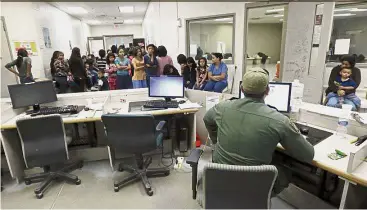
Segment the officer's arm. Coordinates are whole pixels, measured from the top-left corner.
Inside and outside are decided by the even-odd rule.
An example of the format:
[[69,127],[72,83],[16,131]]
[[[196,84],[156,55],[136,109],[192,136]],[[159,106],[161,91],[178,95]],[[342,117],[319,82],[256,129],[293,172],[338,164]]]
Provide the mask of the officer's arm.
[[218,104],[214,106],[214,107],[207,111],[203,119],[208,132],[211,140],[215,145],[217,142],[217,133],[218,127],[216,123],[216,118],[218,118],[220,113],[220,104]]
[[286,150],[286,152],[295,158],[301,161],[311,163],[314,157],[314,149],[312,145],[301,135],[297,127],[288,119],[286,119],[283,130],[281,134],[281,144]]

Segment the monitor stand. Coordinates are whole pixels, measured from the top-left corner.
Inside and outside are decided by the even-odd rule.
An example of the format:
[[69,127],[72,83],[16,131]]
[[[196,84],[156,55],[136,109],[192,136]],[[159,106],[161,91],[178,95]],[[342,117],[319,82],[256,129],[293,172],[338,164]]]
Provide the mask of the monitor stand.
[[165,98],[166,103],[167,102],[171,102],[171,98]]
[[33,104],[33,110],[28,110],[27,109],[26,114],[34,114],[39,112],[40,110],[40,105],[39,104],[35,104],[34,106]]

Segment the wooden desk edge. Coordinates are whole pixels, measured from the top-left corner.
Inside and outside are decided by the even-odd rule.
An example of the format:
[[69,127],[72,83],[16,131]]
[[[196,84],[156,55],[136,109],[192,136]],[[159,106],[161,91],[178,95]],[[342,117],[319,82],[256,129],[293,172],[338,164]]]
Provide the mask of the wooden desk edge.
[[[356,176],[350,173],[341,171],[340,170],[329,166],[321,163],[317,161],[313,160],[312,163],[312,165],[327,171],[339,176],[340,176],[352,182],[354,182],[363,186],[367,187],[367,180]],[[282,147],[277,146],[277,150],[280,151],[284,151],[286,150]]]
[[[163,110],[155,111],[151,114],[154,116],[163,115],[178,114],[182,114],[189,113],[187,114],[195,113],[199,111],[199,109],[185,109],[183,110]],[[63,120],[64,124],[80,123],[87,122],[92,122],[101,121],[101,117],[89,117],[91,118],[86,118],[72,119],[64,118]],[[15,123],[13,124],[8,124],[10,125],[4,124],[3,123],[0,127],[1,130],[16,129],[16,125]],[[139,114],[138,112],[135,114]]]

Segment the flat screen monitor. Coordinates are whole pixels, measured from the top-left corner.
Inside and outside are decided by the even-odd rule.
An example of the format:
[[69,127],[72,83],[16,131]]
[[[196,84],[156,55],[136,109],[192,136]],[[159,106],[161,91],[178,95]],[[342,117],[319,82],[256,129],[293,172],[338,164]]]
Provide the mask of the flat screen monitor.
[[[270,82],[269,85],[269,89],[270,87],[269,93],[265,98],[265,103],[278,109],[279,112],[287,113],[291,112],[290,111],[291,91],[292,83],[284,83]],[[244,98],[244,95],[240,87],[240,98]],[[241,87],[241,82],[240,85]]]
[[184,96],[184,82],[183,77],[177,76],[162,76],[158,77],[154,76],[155,77],[150,77],[150,83],[148,87],[149,97],[164,97],[166,100],[172,98],[183,98]]
[[8,85],[8,89],[12,104],[14,109],[19,108],[31,106],[35,109],[35,105],[40,107],[37,105],[57,101],[57,97],[55,89],[53,83],[50,79],[49,81],[44,81],[28,83],[24,84]]

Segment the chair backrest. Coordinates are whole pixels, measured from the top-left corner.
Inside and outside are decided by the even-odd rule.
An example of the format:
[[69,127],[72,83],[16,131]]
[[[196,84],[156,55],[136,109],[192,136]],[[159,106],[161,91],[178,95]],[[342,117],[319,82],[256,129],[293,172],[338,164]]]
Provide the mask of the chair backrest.
[[123,152],[131,154],[142,154],[153,150],[157,148],[155,137],[155,121],[153,115],[124,115],[108,114],[102,116],[102,120],[104,124],[106,130],[108,145],[117,150]]
[[40,167],[44,166],[58,163],[62,163],[68,159],[68,153],[66,141],[65,131],[62,119],[60,115],[47,115],[45,116],[27,117],[19,119],[16,122],[18,133],[19,134],[22,146],[24,160],[27,167]]
[[209,209],[213,208],[222,209],[266,209],[270,208],[270,201],[272,189],[278,172],[275,166],[268,165],[258,166],[239,166],[210,163],[205,166],[203,179],[204,195],[204,208]]

